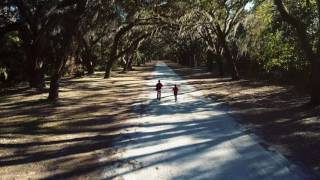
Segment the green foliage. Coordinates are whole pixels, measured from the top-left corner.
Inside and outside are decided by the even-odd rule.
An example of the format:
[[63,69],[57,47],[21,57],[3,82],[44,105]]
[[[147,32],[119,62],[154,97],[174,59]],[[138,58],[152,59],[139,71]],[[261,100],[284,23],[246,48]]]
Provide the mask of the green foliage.
[[[171,59],[176,60],[183,64],[193,66],[210,64],[211,59],[206,58],[207,52],[213,52],[213,57],[217,58],[222,63],[221,67],[231,66],[236,63],[254,65],[260,74],[276,74],[276,78],[290,78],[292,74],[305,77],[308,73],[310,65],[298,47],[294,29],[285,22],[273,4],[272,0],[215,0],[140,1],[130,0],[101,1],[97,0],[87,1],[86,8],[81,17],[73,38],[68,41],[69,19],[69,14],[77,13],[72,8],[60,1],[51,1],[28,1],[29,6],[25,7],[32,16],[37,15],[44,20],[33,22],[34,26],[24,19],[19,19],[26,25],[0,36],[1,42],[0,53],[6,55],[2,63],[1,75],[6,77],[18,76],[25,61],[31,62],[33,54],[38,56],[38,60],[45,65],[44,74],[49,75],[54,67],[60,67],[53,64],[59,61],[66,55],[72,56],[83,70],[89,70],[91,65],[100,70],[105,70],[109,63],[115,61],[109,66],[115,68],[123,63],[119,63],[120,59],[133,59],[133,64],[138,64],[150,59]],[[320,37],[319,23],[316,0],[299,0],[295,1],[283,0],[291,14],[303,21],[313,48],[317,50]],[[14,24],[13,18],[17,17],[18,9],[17,7],[7,19],[6,24],[0,26],[0,31],[8,25]],[[241,72],[251,71],[250,66],[241,66]],[[67,52],[64,44],[72,40],[72,45]],[[3,4],[0,8],[0,13],[6,10]],[[32,53],[28,52],[28,45],[33,48]],[[40,24],[47,21],[47,24]],[[230,52],[230,56],[225,55]]]
[[273,33],[269,33],[266,35],[267,43],[264,55],[265,55],[263,64],[262,64],[266,71],[269,72],[274,71],[272,70],[288,71],[298,63],[299,61],[296,51],[296,50],[291,42],[286,39],[284,39],[284,37],[281,31],[277,31]]
[[277,11],[275,11],[273,4],[269,1],[264,1],[257,6],[246,18],[244,24],[246,35],[243,37],[237,38],[238,46],[249,54],[252,60],[256,62],[260,67],[262,71],[259,74],[269,74],[273,78],[284,80],[301,76],[306,77],[308,73],[308,68],[309,64],[305,59],[300,49],[297,45],[295,35],[292,29],[283,22]]

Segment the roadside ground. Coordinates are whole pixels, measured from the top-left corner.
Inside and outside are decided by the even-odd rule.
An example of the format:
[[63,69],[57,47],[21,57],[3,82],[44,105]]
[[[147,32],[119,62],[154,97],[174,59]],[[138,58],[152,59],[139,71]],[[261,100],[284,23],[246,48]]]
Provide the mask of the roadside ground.
[[213,76],[211,73],[206,72],[205,68],[190,68],[182,66],[172,62],[165,62],[178,74],[190,84],[194,86],[206,96],[218,101],[226,102],[228,108],[231,115],[236,116],[242,124],[250,129],[264,140],[266,148],[271,150],[275,149],[293,161],[302,162],[309,167],[319,173],[320,171],[320,107],[312,107],[308,106],[309,98],[307,94],[298,90],[291,86],[277,84],[265,81],[244,80],[236,81],[232,81],[228,78],[221,78]]
[[113,138],[117,136],[117,131],[122,128],[122,121],[137,116],[132,110],[132,105],[142,100],[138,98],[143,90],[144,80],[148,78],[153,67],[150,63],[147,67],[135,67],[135,71],[124,73],[117,71],[111,79],[103,79],[103,73],[97,73],[94,75],[80,78],[64,79],[61,84],[60,95],[60,100],[56,103],[50,104],[45,101],[47,93],[41,94],[37,94],[32,90],[22,87],[13,89],[0,98],[0,179],[58,179],[62,178],[81,179],[93,179],[100,176],[100,170],[112,162],[111,157],[115,150],[110,148],[110,144]]

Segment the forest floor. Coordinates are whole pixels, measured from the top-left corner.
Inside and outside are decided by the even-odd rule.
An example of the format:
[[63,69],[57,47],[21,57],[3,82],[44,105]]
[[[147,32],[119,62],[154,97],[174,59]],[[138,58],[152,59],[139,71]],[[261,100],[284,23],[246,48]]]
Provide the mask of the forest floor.
[[6,91],[6,95],[0,96],[0,179],[59,179],[63,178],[80,179],[91,179],[95,177],[100,177],[100,170],[112,162],[111,155],[115,149],[110,149],[110,144],[113,138],[117,136],[118,130],[123,128],[122,121],[137,116],[132,110],[132,104],[139,102],[138,98],[143,89],[144,80],[148,78],[154,66],[150,65],[145,67],[136,67],[135,71],[125,73],[115,72],[113,78],[109,79],[103,79],[103,73],[96,73],[95,75],[78,78],[64,79],[61,84],[60,95],[60,100],[54,104],[50,104],[45,101],[47,93],[39,94],[32,90],[24,87],[15,88]]
[[310,107],[308,104],[309,98],[307,94],[298,90],[292,86],[278,84],[265,81],[248,80],[232,81],[228,78],[218,78],[210,73],[206,72],[205,68],[188,68],[168,61],[167,64],[179,75],[184,79],[199,90],[206,96],[216,101],[226,102],[230,115],[235,116],[238,121],[259,136],[265,141],[264,144],[268,149],[275,149],[293,161],[297,163],[301,162],[319,173],[320,171],[320,107]]

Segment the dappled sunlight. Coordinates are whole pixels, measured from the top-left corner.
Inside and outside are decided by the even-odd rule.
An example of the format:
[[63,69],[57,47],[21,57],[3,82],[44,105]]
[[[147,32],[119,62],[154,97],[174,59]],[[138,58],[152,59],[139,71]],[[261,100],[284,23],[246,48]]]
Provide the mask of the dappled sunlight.
[[[17,178],[16,174],[27,177],[49,179],[80,178],[87,179],[94,177],[109,179],[116,178],[131,179],[145,177],[153,179],[233,179],[245,177],[249,179],[262,179],[266,177],[271,177],[278,179],[298,179],[303,173],[299,167],[291,163],[276,152],[267,151],[260,143],[259,139],[249,133],[247,129],[239,125],[228,112],[228,108],[223,101],[229,98],[235,102],[246,103],[251,100],[247,96],[263,99],[267,98],[259,95],[263,92],[268,97],[273,95],[273,90],[278,93],[282,93],[283,89],[275,89],[266,87],[260,88],[256,85],[246,87],[255,89],[247,93],[244,87],[238,88],[238,93],[230,95],[215,96],[222,99],[213,102],[210,95],[222,94],[228,90],[220,92],[219,88],[226,85],[220,84],[216,87],[211,87],[212,80],[194,81],[190,82],[179,77],[162,62],[158,62],[155,73],[151,74],[152,66],[140,68],[136,71],[118,74],[112,79],[103,79],[103,74],[99,73],[88,77],[73,79],[64,79],[61,88],[61,99],[53,104],[36,98],[45,98],[45,94],[24,93],[17,95],[9,95],[1,98],[8,101],[1,101],[0,122],[0,176],[8,178]],[[154,85],[159,78],[164,85],[161,101],[155,99]],[[278,139],[304,137],[315,138],[317,134],[301,132],[284,136],[278,136]],[[273,108],[255,107],[256,112],[246,111],[251,115],[259,117],[260,113],[273,113]],[[178,85],[179,89],[178,102],[173,101],[172,88],[174,84]],[[317,120],[305,113],[305,126],[313,125]],[[271,123],[287,125],[289,119],[284,116]],[[196,89],[206,82],[202,92]],[[226,79],[227,86],[236,86],[230,84]]]
[[273,179],[299,179],[301,174],[300,169],[293,166],[284,158],[280,155],[269,152],[262,147],[254,136],[248,135],[246,129],[242,128],[227,112],[223,103],[213,101],[203,96],[200,92],[195,93],[196,89],[192,86],[185,84],[179,84],[181,92],[176,103],[170,94],[171,92],[168,86],[181,80],[171,69],[164,66],[162,62],[158,62],[154,75],[154,79],[151,79],[148,84],[156,83],[159,78],[164,85],[161,101],[155,99],[153,91],[148,94],[149,99],[141,103],[140,105],[143,112],[139,118],[128,119],[127,123],[136,124],[123,129],[120,132],[122,136],[113,143],[114,147],[120,151],[113,156],[117,161],[110,167],[106,168],[104,176],[107,179],[142,179],[146,177],[150,179],[262,179],[266,177]]
[[[112,162],[110,154],[115,153],[110,148],[110,144],[113,138],[117,137],[117,131],[122,128],[131,125],[122,123],[128,119],[138,117],[137,113],[132,111],[132,105],[141,101],[140,95],[143,91],[144,80],[149,77],[152,66],[148,66],[139,68],[135,71],[124,74],[114,74],[114,78],[108,79],[103,79],[103,73],[98,72],[94,75],[81,78],[62,80],[60,92],[60,101],[51,104],[45,101],[47,94],[33,93],[33,89],[29,89],[18,94],[14,94],[1,97],[0,124],[0,177],[9,179],[22,177],[45,178],[80,177],[86,178],[93,177],[100,177],[102,166]],[[99,160],[103,157],[109,157],[104,161]]]
[[180,75],[185,78],[185,84],[191,84],[203,93],[203,95],[217,101],[222,101],[227,103],[229,112],[245,125],[252,129],[266,140],[269,146],[276,147],[282,154],[299,161],[303,160],[306,164],[310,165],[316,169],[320,168],[319,152],[313,147],[318,147],[320,136],[319,129],[320,111],[319,107],[312,107],[307,105],[309,98],[304,92],[301,92],[292,86],[278,85],[271,82],[250,80],[230,81],[230,78],[218,78],[207,72],[202,68],[194,69],[183,67],[173,63],[167,63]]

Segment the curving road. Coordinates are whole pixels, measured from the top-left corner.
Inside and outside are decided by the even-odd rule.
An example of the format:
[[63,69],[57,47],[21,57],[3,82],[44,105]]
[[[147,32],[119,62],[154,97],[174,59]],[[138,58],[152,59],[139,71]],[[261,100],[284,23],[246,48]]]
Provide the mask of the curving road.
[[[148,101],[143,104],[146,108],[140,118],[132,119],[127,122],[133,125],[120,132],[124,135],[113,145],[119,150],[116,155],[117,161],[114,165],[105,169],[103,177],[107,179],[132,180],[207,180],[205,179],[222,180],[293,180],[312,179],[297,166],[291,163],[285,158],[277,152],[267,150],[258,143],[259,139],[245,131],[227,112],[219,103],[202,97],[200,92],[195,90],[193,86],[185,84],[183,80],[170,69],[164,62],[158,61],[153,75],[153,79],[149,79],[149,86],[153,87],[159,78],[163,83],[164,87],[162,101],[157,101],[155,92],[151,87],[148,96]],[[177,84],[181,91],[177,102],[175,104],[171,89],[173,84]]]

